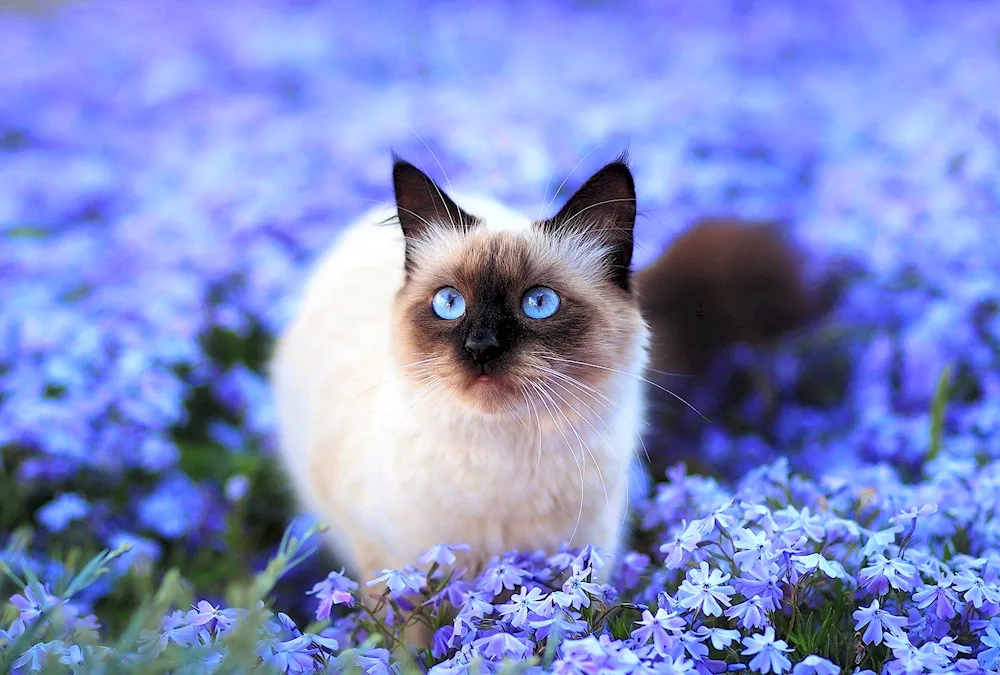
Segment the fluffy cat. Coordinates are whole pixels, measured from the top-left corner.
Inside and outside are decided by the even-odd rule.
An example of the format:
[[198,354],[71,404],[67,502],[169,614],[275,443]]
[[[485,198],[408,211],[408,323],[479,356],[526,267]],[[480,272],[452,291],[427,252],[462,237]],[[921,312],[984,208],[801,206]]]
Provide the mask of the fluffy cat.
[[[694,297],[710,291],[717,275],[754,287],[754,274],[773,275],[773,264],[755,267],[737,255],[722,256],[716,268],[686,254],[706,238],[722,251],[734,250],[710,228],[695,229],[694,242],[667,254],[637,277],[645,285],[637,290],[631,270],[636,202],[632,175],[623,156],[592,175],[553,218],[535,221],[483,197],[449,195],[413,165],[397,159],[392,170],[396,207],[375,209],[347,229],[319,263],[306,288],[297,315],[280,338],[272,365],[283,462],[303,506],[329,524],[329,544],[354,574],[366,579],[379,570],[405,566],[437,543],[470,545],[459,563],[476,573],[493,556],[512,549],[556,551],[561,544],[593,545],[614,556],[626,533],[629,480],[644,424],[651,336],[647,318],[657,327],[657,363],[694,367],[693,344],[707,334],[689,326],[707,325],[734,333],[704,340],[704,353],[755,334],[750,325],[734,324],[715,314],[739,314],[741,308]],[[764,289],[782,299],[799,280],[794,274]],[[722,292],[738,298],[740,289],[723,280]],[[788,255],[777,266],[796,266]]]
[[591,544],[613,554],[626,528],[626,474],[638,445],[649,334],[631,287],[632,233],[636,210],[633,178],[624,161],[613,162],[593,176],[553,219],[534,222],[490,200],[470,196],[454,201],[413,165],[397,160],[393,172],[397,209],[376,209],[344,233],[322,261],[308,285],[298,315],[279,340],[272,368],[284,463],[303,504],[330,525],[329,541],[339,556],[360,576],[410,563],[436,543],[470,545],[462,563],[477,571],[494,555],[513,549],[557,549],[562,543]]

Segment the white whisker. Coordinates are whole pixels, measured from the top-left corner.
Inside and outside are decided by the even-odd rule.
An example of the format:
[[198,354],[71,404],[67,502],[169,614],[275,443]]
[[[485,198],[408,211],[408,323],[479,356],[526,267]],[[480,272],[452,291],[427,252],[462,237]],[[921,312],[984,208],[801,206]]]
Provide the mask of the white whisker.
[[556,361],[593,368],[616,373],[637,379],[650,385],[672,396],[684,404],[700,416],[711,425],[711,421],[706,417],[691,404],[683,398],[674,392],[644,377],[629,372],[595,364],[558,357],[549,355],[547,358]]
[[561,426],[549,406],[551,401],[553,409],[557,409],[555,402],[536,382],[529,382],[533,389],[543,397],[541,401],[549,414],[550,418],[562,437],[578,469],[580,477],[580,504],[575,524],[568,541],[572,541],[578,531],[582,518],[585,501],[585,477],[583,468],[574,451],[568,439],[562,430]]

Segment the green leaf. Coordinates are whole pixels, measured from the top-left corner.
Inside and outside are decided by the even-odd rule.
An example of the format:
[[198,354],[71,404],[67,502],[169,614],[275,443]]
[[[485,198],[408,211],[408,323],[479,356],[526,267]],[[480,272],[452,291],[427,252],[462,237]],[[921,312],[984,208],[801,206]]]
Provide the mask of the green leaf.
[[942,444],[944,415],[948,400],[952,372],[952,368],[949,364],[943,370],[938,381],[932,405],[932,414],[930,434],[930,444],[925,461],[930,461],[938,457]]

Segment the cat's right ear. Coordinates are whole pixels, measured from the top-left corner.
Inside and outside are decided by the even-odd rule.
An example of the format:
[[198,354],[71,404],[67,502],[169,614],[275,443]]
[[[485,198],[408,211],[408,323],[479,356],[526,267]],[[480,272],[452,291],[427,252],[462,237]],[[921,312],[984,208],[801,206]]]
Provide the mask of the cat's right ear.
[[398,217],[404,236],[409,239],[418,237],[431,226],[441,226],[466,230],[473,219],[460,209],[449,196],[435,184],[433,180],[412,164],[394,157],[393,180]]
[[412,269],[412,245],[425,231],[434,226],[458,229],[465,231],[472,225],[475,219],[460,209],[455,202],[424,173],[412,164],[400,159],[394,155],[393,180],[398,219],[406,242],[405,269],[408,275]]

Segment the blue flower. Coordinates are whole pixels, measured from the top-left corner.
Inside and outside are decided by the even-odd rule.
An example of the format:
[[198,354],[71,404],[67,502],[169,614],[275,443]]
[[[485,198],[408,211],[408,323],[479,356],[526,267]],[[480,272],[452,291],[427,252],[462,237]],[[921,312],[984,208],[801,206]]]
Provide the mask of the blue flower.
[[484,656],[498,661],[508,657],[520,660],[532,651],[533,645],[508,633],[501,631],[497,631],[492,634],[476,639],[473,644]]
[[49,592],[47,587],[33,583],[24,588],[23,594],[15,594],[10,598],[10,602],[18,612],[22,621],[29,623],[41,615],[43,611],[53,608],[60,604],[61,600]]
[[701,529],[693,522],[688,525],[686,521],[682,521],[681,526],[673,540],[661,545],[659,550],[666,554],[664,562],[668,569],[676,569],[682,566],[689,558],[689,554],[695,550],[702,539]]
[[479,578],[479,588],[496,596],[505,589],[512,590],[522,583],[526,575],[524,571],[506,562],[496,562],[488,568]]
[[257,646],[257,653],[267,664],[276,668],[283,673],[308,673],[315,672],[317,664],[313,657],[316,652],[308,635],[301,635],[292,639],[283,641],[275,639],[264,641]]
[[745,648],[741,653],[745,656],[753,656],[749,664],[750,669],[763,674],[772,672],[779,675],[792,667],[790,661],[785,655],[790,649],[785,641],[775,639],[774,629],[768,626],[764,633],[747,637],[742,640]]
[[426,584],[426,577],[418,570],[409,566],[406,570],[396,570],[384,569],[380,575],[366,584],[369,586],[374,586],[380,583],[385,583],[387,588],[395,595],[401,595],[405,593],[418,593],[423,589]]
[[958,592],[964,594],[963,598],[968,602],[972,603],[975,608],[979,609],[987,602],[995,604],[1000,603],[1000,590],[995,583],[987,583],[982,577],[973,574],[970,570],[966,570],[955,576],[952,587]]
[[769,625],[770,621],[767,615],[768,611],[773,611],[774,608],[769,600],[763,599],[759,595],[754,595],[750,599],[729,608],[725,612],[726,617],[737,619],[737,624],[742,628],[762,628]]
[[599,599],[603,597],[605,589],[602,585],[587,581],[593,573],[590,568],[582,569],[574,563],[571,575],[564,583],[561,591],[555,592],[552,597],[554,603],[565,608],[571,607],[577,609],[590,606],[592,597]]
[[985,648],[978,654],[977,658],[980,665],[987,670],[996,670],[1000,664],[1000,634],[996,626],[990,625],[986,630],[985,634],[981,638],[981,643]]
[[183,536],[202,523],[207,505],[206,499],[201,489],[185,476],[177,474],[172,474],[161,480],[153,491],[139,502],[138,509],[139,522],[144,526],[166,538],[175,539]]
[[544,601],[541,589],[534,587],[529,591],[522,585],[521,591],[511,597],[511,601],[498,607],[499,614],[504,617],[514,628],[523,628],[528,620],[528,612],[536,612],[542,605]]
[[758,564],[766,564],[770,562],[771,552],[771,544],[765,532],[755,533],[745,528],[740,528],[735,533],[733,544],[739,551],[734,556],[736,563],[745,571]]
[[65,493],[40,508],[37,514],[37,518],[50,532],[62,532],[70,522],[85,519],[91,512],[91,505],[78,493]]
[[321,601],[315,615],[317,620],[323,620],[329,618],[333,605],[339,605],[354,606],[354,591],[358,588],[358,584],[344,576],[343,567],[340,572],[332,571],[328,574],[327,578],[313,586],[311,590],[306,593],[310,595],[314,595]]
[[914,566],[897,558],[889,559],[878,553],[872,557],[873,563],[861,570],[858,577],[862,587],[874,594],[883,595],[888,592],[890,586],[896,590],[909,591],[917,584],[916,570]]
[[709,616],[718,616],[722,614],[722,606],[730,607],[730,598],[735,592],[733,587],[724,584],[730,579],[730,574],[724,574],[718,569],[709,570],[709,564],[703,561],[697,569],[690,570],[678,590],[678,600],[682,607],[699,611]]
[[701,625],[698,630],[698,635],[703,638],[709,638],[714,648],[721,651],[729,647],[732,642],[740,639],[740,634],[737,630],[721,628],[709,628]]
[[457,545],[438,545],[433,547],[421,556],[417,561],[423,565],[429,565],[433,563],[440,565],[453,565],[456,561],[455,551],[466,552],[470,550],[469,546],[465,544]]
[[767,566],[756,564],[744,570],[744,575],[736,580],[736,587],[738,591],[748,598],[755,596],[766,598],[771,606],[770,610],[778,607],[784,593],[779,567],[773,563]]
[[648,609],[643,610],[641,618],[636,624],[636,628],[632,632],[632,637],[642,643],[647,643],[652,639],[654,646],[660,654],[668,654],[673,647],[677,633],[683,631],[686,626],[685,621],[673,612],[668,612],[661,606],[654,616]]
[[901,634],[907,623],[907,618],[895,616],[880,608],[878,599],[874,599],[869,607],[856,610],[852,613],[855,620],[855,631],[867,626],[862,638],[866,643],[879,645],[883,642],[883,631],[894,634]]
[[920,609],[925,609],[933,605],[935,615],[940,619],[950,619],[956,615],[957,611],[955,607],[958,601],[957,597],[950,587],[952,582],[949,578],[934,585],[923,585],[913,593],[913,599]]
[[814,655],[809,655],[795,665],[792,671],[794,675],[837,675],[841,672],[841,668],[824,658]]

